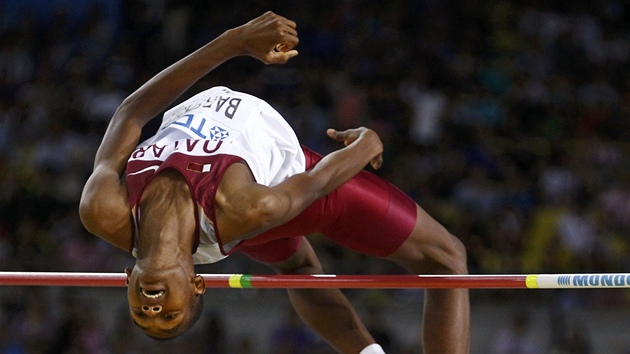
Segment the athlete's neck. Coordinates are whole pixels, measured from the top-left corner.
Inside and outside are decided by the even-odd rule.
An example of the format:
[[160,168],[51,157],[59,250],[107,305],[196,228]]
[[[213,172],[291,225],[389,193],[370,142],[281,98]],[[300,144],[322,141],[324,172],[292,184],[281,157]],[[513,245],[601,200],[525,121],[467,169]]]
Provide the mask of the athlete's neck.
[[187,183],[180,174],[174,171],[164,171],[154,178],[147,187],[140,202],[140,223],[137,248],[137,261],[146,262],[155,266],[170,266],[176,263],[180,263],[182,258],[191,258],[194,236],[195,221],[194,214],[194,207]]

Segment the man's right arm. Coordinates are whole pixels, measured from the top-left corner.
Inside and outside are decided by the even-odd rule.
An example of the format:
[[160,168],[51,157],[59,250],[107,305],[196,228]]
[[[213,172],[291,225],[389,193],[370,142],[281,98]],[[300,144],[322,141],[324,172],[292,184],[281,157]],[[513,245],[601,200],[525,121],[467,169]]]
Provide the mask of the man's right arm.
[[298,42],[296,24],[292,21],[269,12],[243,25],[227,31],[217,38],[159,73],[125,99],[112,118],[96,155],[93,172],[84,187],[79,209],[82,222],[89,231],[118,247],[127,250],[131,247],[131,218],[126,189],[122,179],[122,173],[129,157],[138,144],[142,128],[147,122],[164,110],[201,78],[225,61],[235,56],[248,55],[256,58],[267,64],[284,63],[298,53],[293,49]]

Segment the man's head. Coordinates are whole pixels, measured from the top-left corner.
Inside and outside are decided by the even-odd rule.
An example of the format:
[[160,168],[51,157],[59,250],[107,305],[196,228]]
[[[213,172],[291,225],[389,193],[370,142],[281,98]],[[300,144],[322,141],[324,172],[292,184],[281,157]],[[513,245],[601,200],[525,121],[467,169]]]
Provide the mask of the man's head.
[[195,324],[201,315],[203,306],[202,295],[205,291],[205,281],[200,275],[191,275],[179,268],[173,268],[161,271],[145,272],[137,266],[132,269],[126,268],[128,284],[128,297],[130,313],[135,324],[142,329],[145,334],[156,339],[167,339],[180,335]]

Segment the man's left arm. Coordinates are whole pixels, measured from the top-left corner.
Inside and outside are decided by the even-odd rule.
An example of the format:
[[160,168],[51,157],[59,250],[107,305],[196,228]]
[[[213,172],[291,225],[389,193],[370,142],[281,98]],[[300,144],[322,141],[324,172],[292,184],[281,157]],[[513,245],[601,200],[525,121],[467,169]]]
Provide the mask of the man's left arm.
[[324,196],[348,181],[369,163],[374,169],[378,169],[382,162],[382,142],[374,131],[362,127],[343,131],[328,130],[327,134],[333,139],[344,143],[345,147],[323,157],[312,169],[292,176],[277,185],[270,187],[257,184],[253,179],[247,167],[241,164],[230,165],[223,178],[216,193],[217,211],[218,225],[223,243],[233,240],[250,238],[274,227],[284,224],[298,215],[316,200]]

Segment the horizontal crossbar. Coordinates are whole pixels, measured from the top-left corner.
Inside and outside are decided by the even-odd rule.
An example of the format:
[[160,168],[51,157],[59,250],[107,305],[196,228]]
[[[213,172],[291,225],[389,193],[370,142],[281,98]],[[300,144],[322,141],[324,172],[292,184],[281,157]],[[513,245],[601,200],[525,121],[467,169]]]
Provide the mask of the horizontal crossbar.
[[[239,274],[200,274],[205,280],[207,287],[216,288],[351,288],[355,289],[378,288],[383,289],[428,288],[511,289],[530,289],[534,288],[545,289],[578,288],[630,288],[630,273],[586,273],[582,274],[540,274],[518,275],[336,275],[332,274],[310,275],[261,275]],[[41,272],[0,272],[0,286],[69,286],[92,287],[126,287],[126,275],[122,273]]]

